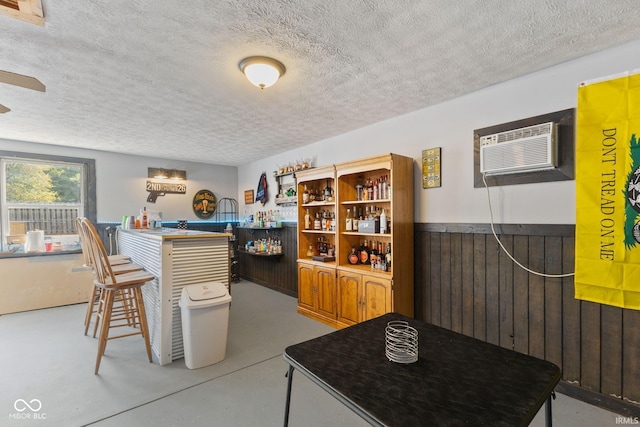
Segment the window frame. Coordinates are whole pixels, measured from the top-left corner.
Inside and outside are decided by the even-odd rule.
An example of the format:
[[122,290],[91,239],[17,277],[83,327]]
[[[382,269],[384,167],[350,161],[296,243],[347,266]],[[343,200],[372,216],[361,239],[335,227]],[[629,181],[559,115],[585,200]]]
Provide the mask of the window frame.
[[[22,152],[0,150],[0,159],[7,161],[31,161],[38,162],[82,165],[83,176],[82,202],[84,209],[84,216],[96,224],[97,211],[96,194],[96,178],[95,159]],[[49,256],[66,254],[79,252],[79,249],[63,251],[35,253],[22,253],[0,254],[0,258],[39,256]],[[5,194],[0,199],[0,237],[4,234],[7,224],[5,216],[8,212],[6,206]],[[0,191],[5,190],[5,176],[3,168],[0,172]]]

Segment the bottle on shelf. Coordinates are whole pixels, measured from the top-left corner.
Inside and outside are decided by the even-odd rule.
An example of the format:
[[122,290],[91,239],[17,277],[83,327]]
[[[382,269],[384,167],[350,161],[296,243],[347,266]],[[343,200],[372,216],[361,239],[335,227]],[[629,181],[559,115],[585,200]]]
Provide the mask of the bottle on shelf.
[[308,190],[306,183],[304,186],[304,190],[302,194],[302,203],[305,204],[309,203],[310,201],[310,194]]
[[388,175],[385,175],[383,180],[382,183],[382,198],[385,199],[389,199],[388,188]]
[[345,227],[345,231],[353,231],[353,220],[350,209],[347,209],[346,222]]
[[367,240],[365,239],[359,251],[359,255],[361,264],[369,265],[370,261],[369,254],[369,249]]
[[356,213],[356,209],[354,206],[354,214],[352,220],[352,231],[358,232],[359,218],[359,217]]
[[371,241],[371,244],[369,254],[369,263],[371,267],[372,270],[377,268],[378,262],[378,254],[377,245],[375,241]]
[[358,176],[358,184],[355,185],[356,191],[356,200],[358,201],[362,201],[363,199],[363,190],[364,186],[363,186],[361,181],[362,179],[361,175],[359,178]]
[[385,271],[391,271],[391,258],[392,260],[391,251],[391,242],[387,243],[385,258],[385,267],[386,265]]
[[380,216],[380,233],[382,234],[386,234],[387,232],[387,220],[384,208],[383,208],[381,213]]
[[323,199],[326,202],[332,202],[333,200],[332,190],[330,186],[330,181],[328,178],[326,181],[326,186],[324,190]]
[[321,225],[321,229],[326,231],[327,230],[328,230],[327,224],[328,224],[327,216],[327,212],[325,211],[322,212]]
[[314,230],[320,230],[322,229],[322,225],[319,212],[316,212],[314,223]]
[[350,264],[355,265],[359,263],[359,257],[356,251],[356,248],[352,246],[351,251],[348,255],[347,260],[349,263]]
[[307,229],[307,230],[311,228],[311,217],[309,211],[309,209],[306,209],[306,213],[304,217],[305,229]]

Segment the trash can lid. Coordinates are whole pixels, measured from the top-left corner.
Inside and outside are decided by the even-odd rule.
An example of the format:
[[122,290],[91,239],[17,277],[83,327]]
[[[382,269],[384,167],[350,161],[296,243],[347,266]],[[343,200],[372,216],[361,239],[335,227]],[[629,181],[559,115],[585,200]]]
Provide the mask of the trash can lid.
[[222,297],[227,294],[227,290],[225,285],[221,283],[217,282],[209,282],[196,285],[192,285],[185,287],[188,296],[191,301],[200,301],[214,299]]

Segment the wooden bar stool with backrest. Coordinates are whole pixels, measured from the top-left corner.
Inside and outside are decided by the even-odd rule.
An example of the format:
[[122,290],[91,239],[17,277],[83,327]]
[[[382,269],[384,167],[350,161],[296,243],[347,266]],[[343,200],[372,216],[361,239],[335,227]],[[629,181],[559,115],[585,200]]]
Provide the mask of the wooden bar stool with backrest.
[[[143,266],[131,262],[130,257],[123,255],[109,255],[108,258],[111,264],[114,274],[120,274],[143,270]],[[79,236],[85,263],[85,266],[91,268],[93,273],[93,266],[88,253],[85,247],[85,227],[96,229],[87,218],[81,217],[76,218],[76,225]],[[92,316],[97,310],[96,308],[99,296],[99,288],[92,284],[92,291],[88,301],[88,304],[84,322],[85,329],[83,334],[87,335]],[[98,322],[96,322],[93,335],[95,338],[98,326]],[[86,222],[85,226],[82,225],[83,221]]]
[[[104,247],[101,240],[87,219],[82,224],[86,240],[86,247],[95,272],[94,284],[100,290],[96,322],[101,322],[100,329],[97,359],[96,358],[95,375],[99,370],[101,359],[105,351],[108,340],[137,335],[142,335],[144,340],[149,362],[152,362],[151,349],[147,322],[141,288],[145,283],[154,279],[153,275],[145,271],[137,271],[118,275],[114,274]],[[121,308],[123,315],[119,316],[112,316],[113,312],[115,297],[118,292],[122,293],[125,302]],[[115,336],[109,336],[110,329],[123,327],[140,327],[134,331]]]

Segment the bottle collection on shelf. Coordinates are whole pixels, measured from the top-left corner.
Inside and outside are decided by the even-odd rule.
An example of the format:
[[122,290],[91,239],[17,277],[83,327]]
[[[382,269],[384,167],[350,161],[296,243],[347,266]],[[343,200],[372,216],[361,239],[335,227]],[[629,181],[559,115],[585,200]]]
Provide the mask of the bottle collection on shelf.
[[250,241],[245,244],[245,250],[252,253],[273,254],[282,254],[282,242],[279,240],[270,238],[267,238],[254,241]]
[[325,210],[316,212],[314,217],[310,214],[309,209],[307,209],[304,217],[305,227],[306,230],[327,231],[335,231],[335,213]]
[[251,227],[260,228],[268,228],[279,227],[281,224],[281,215],[279,210],[270,210],[266,211],[259,211],[254,214],[256,215],[250,215],[247,220],[247,226]]
[[334,201],[334,194],[333,190],[330,185],[330,180],[327,180],[324,189],[315,190],[314,188],[309,189],[305,183],[304,188],[302,195],[302,203],[305,204],[316,202],[323,202],[330,203]]
[[315,245],[309,245],[307,253],[307,256],[312,257],[318,255],[328,257],[333,257],[335,254],[335,246],[330,242],[329,242],[327,238],[323,236],[319,236]]
[[390,226],[391,218],[387,216],[384,208],[373,206],[366,206],[365,208],[364,215],[362,208],[358,208],[358,211],[356,215],[356,207],[353,208],[354,212],[353,215],[350,208],[347,209],[347,213],[345,227],[345,232],[360,232],[386,234],[390,233]]
[[358,201],[377,200],[385,200],[391,198],[391,184],[389,181],[388,175],[384,175],[377,179],[374,180],[370,178],[366,179],[362,185],[362,177],[359,177],[359,182],[356,186],[356,196]]
[[363,240],[358,248],[354,246],[351,248],[351,252],[348,254],[347,259],[348,263],[352,265],[370,265],[372,270],[386,271],[387,272],[391,271],[391,243],[387,243],[384,249],[384,243],[380,241],[371,241],[371,246],[369,246],[367,239]]

